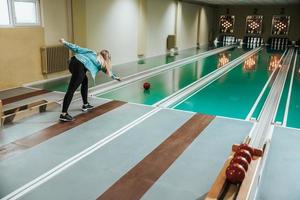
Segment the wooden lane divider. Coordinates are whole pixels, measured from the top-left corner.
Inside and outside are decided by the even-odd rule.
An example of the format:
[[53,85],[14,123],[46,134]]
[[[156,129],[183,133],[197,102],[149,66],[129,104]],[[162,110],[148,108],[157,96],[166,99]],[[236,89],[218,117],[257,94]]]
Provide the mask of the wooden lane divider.
[[27,105],[25,105],[15,108],[8,110],[3,112],[3,107],[1,102],[0,104],[1,118],[1,126],[4,126],[5,124],[12,123],[30,116],[40,113],[45,112],[52,109],[57,107],[61,105],[56,102],[49,102],[45,100],[41,100],[41,101],[34,102]]
[[[243,188],[248,188],[244,186],[247,185],[252,184],[251,180],[254,175],[256,171],[257,166],[261,160],[263,155],[264,150],[250,147],[251,155],[251,162],[246,166],[245,175],[241,183],[233,183],[230,181],[227,173],[229,168],[235,163],[232,160],[236,157],[236,153],[242,149],[244,150],[248,148],[250,141],[249,137],[246,141],[239,145],[237,144],[232,145],[232,150],[229,156],[225,162],[221,170],[205,199],[208,200],[218,200],[227,199],[225,200],[232,199],[246,199],[247,191],[243,191],[242,187]],[[239,162],[235,164],[240,164]]]

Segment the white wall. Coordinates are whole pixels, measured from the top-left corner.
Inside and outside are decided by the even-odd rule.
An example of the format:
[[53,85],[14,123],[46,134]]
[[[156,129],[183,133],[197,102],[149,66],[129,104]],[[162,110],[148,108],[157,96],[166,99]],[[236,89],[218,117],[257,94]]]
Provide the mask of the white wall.
[[[86,13],[86,27],[81,27],[86,29],[86,47],[96,50],[105,48],[111,51],[113,59],[113,64],[117,64],[136,60],[138,53],[143,54],[147,57],[158,55],[166,53],[166,46],[167,36],[176,32],[176,24],[177,0],[85,0],[86,7],[84,10]],[[197,43],[197,33],[199,5],[184,3],[179,3],[180,11],[177,30],[179,41],[178,45],[180,49],[195,47]],[[209,22],[209,12],[205,11],[202,18],[202,31],[200,35],[204,43],[207,43],[209,31],[205,26],[212,26]],[[214,17],[210,20],[214,23]]]
[[182,10],[181,15],[182,19],[181,20],[180,34],[180,40],[178,46],[181,49],[185,49],[193,47],[195,47],[197,43],[197,34],[198,18],[199,6],[198,6],[194,4],[182,3]]
[[137,50],[138,16],[138,0],[87,0],[86,3],[86,11],[87,15],[86,19],[87,33],[87,47],[95,50],[102,49],[107,49],[111,52],[112,56],[112,60],[113,64],[122,63],[137,59]]
[[167,36],[175,33],[176,11],[176,0],[147,0],[147,7],[146,11],[147,15],[147,37],[146,56],[152,56],[166,53],[166,46]]
[[57,45],[58,43],[58,39],[62,37],[68,39],[68,24],[70,24],[68,21],[67,3],[66,1],[68,0],[42,0],[41,2],[42,16],[44,28],[45,38],[45,45]]
[[200,26],[199,36],[200,40],[200,45],[204,45],[208,43],[212,38],[213,30],[215,25],[215,21],[212,19],[216,18],[213,16],[215,16],[213,8],[212,8],[204,6],[201,9]]

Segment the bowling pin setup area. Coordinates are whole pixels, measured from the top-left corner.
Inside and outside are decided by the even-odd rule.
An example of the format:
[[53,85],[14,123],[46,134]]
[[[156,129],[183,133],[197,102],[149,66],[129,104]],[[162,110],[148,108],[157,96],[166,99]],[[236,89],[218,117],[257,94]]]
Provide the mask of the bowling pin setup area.
[[[150,37],[153,31],[146,28],[154,18],[163,19],[161,11],[168,17],[174,6],[174,32],[166,33],[163,44],[164,52],[150,56],[141,53],[144,45],[152,46],[153,41],[138,46],[137,52],[139,56],[134,60],[113,64],[113,72],[121,77],[121,81],[114,80],[100,72],[94,81],[88,71],[88,102],[95,107],[88,111],[82,111],[82,101],[80,88],[75,92],[68,113],[75,118],[71,122],[59,122],[63,102],[71,77],[70,73],[62,74],[49,72],[44,80],[33,81],[0,90],[0,200],[148,200],[300,200],[300,194],[300,84],[300,30],[297,26],[300,16],[294,7],[300,8],[299,1],[284,2],[269,0],[261,1],[191,0],[187,1],[167,0],[159,2],[166,13],[159,9],[149,10],[155,0],[118,0],[108,3],[108,1],[66,0],[67,15],[72,19],[73,34],[69,41],[95,50],[98,43],[90,43],[99,32],[95,32],[97,23],[94,19],[95,5],[104,6],[107,11],[105,21],[113,24],[114,11],[135,5],[139,16],[137,32],[136,41]],[[44,63],[49,63],[65,54],[68,61],[73,54],[66,52],[60,43],[55,48],[62,50],[53,53],[44,48],[38,49]],[[44,6],[43,11],[50,5],[50,0],[13,1],[7,0],[7,12],[16,8],[20,2]],[[188,27],[196,32],[193,45],[186,48],[178,48],[191,37],[183,35]],[[111,51],[112,58],[120,56],[117,50],[125,51],[135,46],[125,47],[120,43],[115,51]],[[0,38],[2,29],[25,28],[4,26],[0,16]],[[11,24],[17,16],[17,10],[8,17]],[[47,29],[51,21],[45,17],[42,23]],[[118,41],[109,34],[106,39],[112,43]],[[0,58],[6,60],[1,54],[12,47],[0,49]],[[18,46],[22,44],[22,37],[16,34]],[[202,21],[210,18],[216,22],[209,24]],[[86,32],[77,31],[80,26],[87,27]],[[22,52],[25,58],[31,52]],[[5,71],[0,60],[1,73]],[[127,40],[124,29],[124,35],[118,36]],[[200,43],[207,36],[207,43]],[[155,40],[160,40],[156,33]]]

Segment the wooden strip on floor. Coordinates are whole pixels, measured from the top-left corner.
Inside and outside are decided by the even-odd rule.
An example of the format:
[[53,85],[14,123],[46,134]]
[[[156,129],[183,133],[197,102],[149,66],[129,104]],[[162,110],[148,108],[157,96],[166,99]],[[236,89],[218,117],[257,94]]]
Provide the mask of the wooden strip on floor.
[[0,91],[0,99],[4,99],[18,95],[27,93],[30,92],[35,91],[38,89],[34,89],[25,87],[15,87],[17,88],[12,88],[1,90]]
[[117,101],[112,101],[96,107],[87,113],[83,113],[76,116],[75,120],[71,122],[60,122],[53,125],[49,127],[35,133],[27,137],[18,140],[12,143],[0,147],[0,160],[3,160],[9,157],[39,144],[45,141],[62,133],[82,124],[94,118],[104,114],[116,108],[125,104],[125,102]]
[[38,90],[36,91],[35,91],[23,94],[8,98],[4,99],[2,99],[2,104],[4,105],[12,103],[26,99],[32,97],[48,93],[51,91],[43,90]]
[[194,140],[208,125],[214,118],[213,116],[202,115],[196,114],[182,126],[178,129],[168,138],[149,154],[141,161],[127,173],[98,198],[98,200],[116,199],[129,200],[136,200],[141,198],[159,178],[172,164],[184,151]]

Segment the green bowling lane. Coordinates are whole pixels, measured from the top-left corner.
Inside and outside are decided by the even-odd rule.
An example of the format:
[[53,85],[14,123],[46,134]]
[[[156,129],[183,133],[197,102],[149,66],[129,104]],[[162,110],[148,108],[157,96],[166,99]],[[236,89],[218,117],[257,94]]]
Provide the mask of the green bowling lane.
[[300,54],[298,51],[297,61],[294,76],[293,82],[291,95],[290,102],[288,117],[287,122],[287,126],[289,127],[300,128],[300,86]]
[[236,118],[245,119],[268,79],[271,73],[268,69],[270,57],[272,54],[263,49],[257,55],[253,60],[248,59],[246,62],[241,64],[231,71],[209,85],[186,99],[175,106],[176,109],[192,111],[207,114],[223,116]]
[[[235,59],[246,52],[242,49],[236,49],[227,51],[201,59],[196,62],[188,64],[179,68],[171,70],[145,80],[139,81],[113,91],[97,96],[103,98],[121,100],[129,102],[146,104],[151,105],[159,101],[177,91],[192,83],[198,79],[202,77],[215,70],[219,63],[220,58],[225,58],[222,56],[226,55],[229,60]],[[148,90],[143,90],[143,83],[147,82],[151,84],[151,88]]]
[[[122,77],[126,76],[158,66],[165,64],[171,63],[175,61],[195,55],[215,48],[211,46],[202,46],[200,49],[194,48],[187,49],[179,51],[179,52],[172,55],[169,54],[156,56],[143,59],[133,62],[126,63],[113,66],[113,71],[118,75]],[[70,78],[69,76],[60,79],[34,85],[31,87],[37,88],[44,89],[52,91],[57,91],[66,92]],[[98,73],[100,74],[96,77],[95,84],[90,74],[88,74],[89,82],[89,88],[112,80],[108,77],[107,77],[102,73]]]

